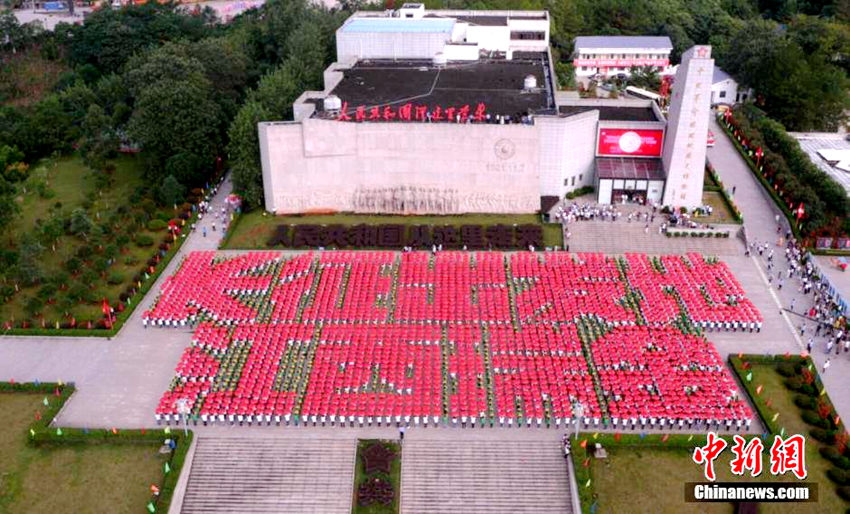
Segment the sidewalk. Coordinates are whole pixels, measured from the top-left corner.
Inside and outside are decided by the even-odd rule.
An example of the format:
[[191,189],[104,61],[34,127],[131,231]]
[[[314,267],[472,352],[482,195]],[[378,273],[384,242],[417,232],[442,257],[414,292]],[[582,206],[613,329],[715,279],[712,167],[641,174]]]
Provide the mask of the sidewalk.
[[[735,201],[741,208],[744,218],[744,224],[749,240],[769,244],[768,252],[774,250],[774,263],[773,280],[771,284],[765,283],[773,297],[777,310],[783,310],[782,318],[788,329],[788,337],[794,339],[799,352],[804,350],[809,337],[814,335],[814,323],[789,310],[792,299],[796,298],[795,307],[796,313],[807,312],[812,306],[812,296],[803,296],[798,278],[787,279],[788,266],[783,247],[777,246],[779,236],[775,216],[780,215],[781,236],[790,228],[786,219],[749,168],[721,127],[712,117],[709,128],[717,135],[716,146],[708,149],[708,158],[729,190],[736,188]],[[850,386],[850,353],[842,353],[837,356],[834,348],[830,355],[826,355],[826,338],[815,336],[812,357],[818,366],[818,372],[822,372],[822,365],[829,356],[831,365],[829,371],[820,375],[840,416],[850,416],[850,395],[844,394]],[[766,254],[760,258],[756,253],[753,258],[764,277],[768,277]],[[803,341],[798,335],[799,326],[809,324]],[[783,353],[787,345],[777,340],[775,353]],[[777,287],[777,273],[785,277],[784,284],[781,290]]]

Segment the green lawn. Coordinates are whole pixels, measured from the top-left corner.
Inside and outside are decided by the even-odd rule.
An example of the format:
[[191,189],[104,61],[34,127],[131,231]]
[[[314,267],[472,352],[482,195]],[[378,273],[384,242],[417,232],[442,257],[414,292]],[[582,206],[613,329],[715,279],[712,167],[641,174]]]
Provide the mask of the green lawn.
[[75,445],[34,447],[26,443],[27,428],[40,408],[43,395],[27,393],[0,393],[0,463],[0,512],[11,514],[31,514],[69,512],[80,513],[104,513],[145,512],[145,506],[150,498],[149,486],[162,481],[162,467],[167,458],[158,454],[158,444],[129,444]]
[[[107,222],[122,205],[129,214],[118,215],[100,242],[87,241],[82,237],[62,234],[54,244],[42,237],[43,251],[38,261],[43,277],[39,284],[28,287],[18,284],[18,290],[9,301],[0,305],[0,322],[30,319],[40,326],[40,320],[29,315],[25,307],[31,298],[35,297],[43,284],[53,281],[60,288],[59,292],[48,297],[41,313],[46,325],[54,327],[56,321],[66,321],[66,309],[78,320],[97,319],[102,316],[100,303],[105,296],[113,306],[118,302],[118,296],[131,284],[133,276],[140,272],[157,250],[156,246],[166,235],[165,230],[151,232],[132,219],[133,212],[139,210],[140,205],[131,205],[129,199],[134,191],[143,184],[142,167],[138,156],[121,156],[113,162],[116,167],[111,186],[98,191],[93,174],[77,156],[43,160],[32,167],[26,181],[18,185],[19,195],[16,199],[21,209],[20,216],[0,238],[4,244],[13,247],[19,244],[22,236],[26,234],[39,235],[39,223],[53,218],[68,219],[75,209],[83,208],[95,225]],[[106,271],[92,276],[84,275],[105,247],[115,243],[115,236],[122,231],[131,236],[145,235],[154,239],[154,246],[141,247],[132,242],[122,247]],[[63,264],[85,245],[91,245],[95,252],[92,257],[84,260],[82,270],[62,281],[53,279],[63,272]],[[92,302],[79,304],[71,308],[61,304],[63,289],[67,289],[76,284],[82,284],[91,291]],[[11,276],[4,280],[0,277],[0,287],[12,285],[16,280]],[[116,273],[122,280],[115,284],[109,284],[106,277]],[[167,207],[161,214],[170,217],[175,214]]]
[[[222,248],[227,249],[248,249],[267,248],[266,243],[272,236],[277,226],[283,224],[331,224],[354,225],[358,224],[449,225],[459,226],[466,224],[492,225],[497,224],[541,224],[540,217],[535,214],[512,215],[508,214],[471,214],[447,216],[411,216],[375,215],[343,214],[290,216],[273,216],[260,209],[246,214],[242,214],[232,229],[231,233]],[[560,224],[543,224],[545,246],[561,246],[563,242]]]
[[694,218],[699,222],[704,223],[736,224],[736,222],[731,211],[723,199],[720,192],[715,191],[703,191],[702,205],[711,205],[713,211],[711,216]]
[[[669,513],[687,512],[732,513],[732,504],[684,503],[684,482],[705,482],[701,467],[693,462],[687,449],[678,448],[623,446],[608,446],[609,458],[604,460],[591,459],[590,468],[593,478],[592,486],[597,498],[600,513],[618,512],[650,513],[659,512]],[[779,412],[778,422],[785,427],[787,434],[806,434],[806,459],[809,476],[806,481],[818,484],[819,501],[815,503],[763,503],[759,512],[763,514],[802,513],[843,513],[848,506],[835,492],[835,485],[825,474],[832,465],[817,452],[822,444],[807,435],[811,427],[804,423],[798,414],[799,410],[793,403],[793,395],[782,383],[783,378],[769,365],[753,365],[753,384],[765,386],[761,397],[772,402],[771,414]],[[794,476],[776,477],[768,472],[769,454],[763,456],[765,469],[759,478],[733,476],[728,468],[732,453],[728,447],[715,463],[717,481],[797,482]],[[704,436],[696,436],[694,440],[704,445]],[[773,438],[769,438],[765,448],[769,449]]]
[[395,493],[392,505],[388,506],[372,504],[374,505],[364,507],[357,504],[357,490],[361,482],[365,479],[363,463],[359,453],[373,443],[378,442],[378,440],[360,440],[358,443],[358,450],[356,460],[354,487],[352,499],[352,514],[396,514],[399,510],[400,479],[401,467],[401,448],[398,442],[394,441],[380,441],[386,446],[395,451],[396,456],[391,465],[391,471],[389,475],[379,472],[372,473],[368,478],[381,477],[379,478],[388,479],[393,486]]

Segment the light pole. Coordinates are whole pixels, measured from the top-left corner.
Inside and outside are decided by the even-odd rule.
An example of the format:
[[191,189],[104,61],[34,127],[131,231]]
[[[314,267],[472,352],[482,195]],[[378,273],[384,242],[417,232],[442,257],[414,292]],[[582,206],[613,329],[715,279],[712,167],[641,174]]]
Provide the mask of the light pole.
[[188,437],[188,415],[191,413],[190,400],[185,398],[179,398],[175,403],[178,413],[183,416],[184,422],[184,436]]
[[580,420],[584,413],[584,408],[580,401],[576,401],[573,405],[572,411],[576,421],[575,426],[575,439],[578,439],[579,432],[579,428]]

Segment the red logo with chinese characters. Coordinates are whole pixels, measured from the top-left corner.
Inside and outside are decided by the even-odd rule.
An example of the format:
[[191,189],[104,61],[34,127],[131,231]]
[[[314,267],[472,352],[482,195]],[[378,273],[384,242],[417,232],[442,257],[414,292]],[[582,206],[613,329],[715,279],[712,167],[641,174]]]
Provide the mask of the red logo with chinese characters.
[[[805,463],[805,440],[803,436],[798,434],[784,439],[778,435],[774,435],[774,441],[769,451],[770,461],[769,472],[776,476],[791,472],[800,480],[807,478],[807,471]],[[743,436],[735,435],[731,450],[734,455],[730,462],[730,468],[733,475],[743,476],[748,469],[751,477],[758,477],[763,471],[763,454],[766,446],[758,436],[747,441]],[[692,458],[694,462],[704,466],[704,475],[708,481],[716,481],[714,462],[722,453],[729,443],[712,432],[708,432],[705,446],[695,448]]]
[[597,153],[601,156],[607,155],[612,156],[642,156],[655,157],[660,156],[662,152],[663,130],[649,130],[615,129],[604,128],[599,130]]

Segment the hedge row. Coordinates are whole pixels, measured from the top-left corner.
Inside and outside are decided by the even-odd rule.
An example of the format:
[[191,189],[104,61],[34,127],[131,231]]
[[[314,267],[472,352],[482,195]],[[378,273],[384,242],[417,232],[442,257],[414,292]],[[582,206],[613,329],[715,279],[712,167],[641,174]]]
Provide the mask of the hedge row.
[[183,465],[193,438],[193,432],[189,431],[186,437],[179,429],[172,432],[170,428],[153,430],[95,429],[86,429],[55,427],[50,426],[54,419],[74,392],[75,388],[74,384],[55,383],[49,382],[33,383],[0,382],[0,392],[44,393],[48,403],[41,414],[41,418],[32,422],[28,430],[28,440],[30,444],[51,446],[60,445],[103,444],[161,444],[167,438],[175,441],[176,447],[167,461],[170,471],[164,474],[160,489],[160,494],[152,496],[150,500],[156,511],[167,512]]

